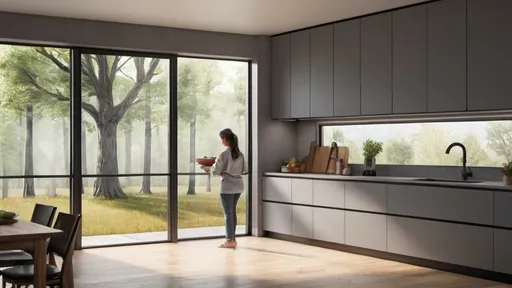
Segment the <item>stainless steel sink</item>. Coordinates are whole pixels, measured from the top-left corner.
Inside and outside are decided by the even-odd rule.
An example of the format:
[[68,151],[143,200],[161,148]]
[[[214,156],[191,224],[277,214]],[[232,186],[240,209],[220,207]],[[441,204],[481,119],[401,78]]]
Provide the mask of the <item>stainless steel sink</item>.
[[437,178],[418,178],[413,180],[417,181],[436,182],[443,182],[462,183],[480,183],[484,181],[479,180],[465,180],[455,179]]

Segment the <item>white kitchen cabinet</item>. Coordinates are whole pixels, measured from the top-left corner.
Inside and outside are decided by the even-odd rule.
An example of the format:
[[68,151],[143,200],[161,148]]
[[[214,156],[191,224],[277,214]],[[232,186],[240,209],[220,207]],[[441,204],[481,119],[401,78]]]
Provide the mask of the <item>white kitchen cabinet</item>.
[[292,194],[291,201],[292,203],[301,204],[312,205],[313,203],[313,180],[305,179],[292,179]]
[[313,207],[309,207],[292,205],[292,223],[291,234],[294,236],[313,239]]
[[290,203],[292,196],[291,188],[292,179],[288,178],[268,177],[263,177],[263,200],[282,202]]
[[288,204],[273,203],[265,202],[263,204],[263,230],[287,235],[291,235],[292,225],[292,206]]
[[339,208],[345,208],[345,182],[341,181],[335,181],[315,180],[313,183],[313,203],[315,206],[319,206]]
[[386,212],[386,184],[369,183],[357,182],[345,182],[345,207],[349,209],[377,212]]
[[313,235],[315,240],[319,240],[323,241],[336,243],[341,244],[345,244],[345,211],[341,210],[334,209],[320,208],[315,207],[313,211]]
[[493,270],[493,229],[491,228],[425,220],[388,216],[387,229],[387,251],[393,253],[465,266],[489,270]]
[[356,212],[349,211],[345,211],[345,244],[358,247],[382,251],[386,251],[387,244],[386,243],[386,215],[373,214]]

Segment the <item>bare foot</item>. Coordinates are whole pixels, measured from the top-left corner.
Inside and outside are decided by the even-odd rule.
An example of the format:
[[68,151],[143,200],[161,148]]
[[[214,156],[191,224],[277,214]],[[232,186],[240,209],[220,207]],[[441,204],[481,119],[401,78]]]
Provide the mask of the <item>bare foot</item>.
[[219,248],[227,248],[232,249],[236,248],[236,241],[226,241],[226,242],[220,245]]

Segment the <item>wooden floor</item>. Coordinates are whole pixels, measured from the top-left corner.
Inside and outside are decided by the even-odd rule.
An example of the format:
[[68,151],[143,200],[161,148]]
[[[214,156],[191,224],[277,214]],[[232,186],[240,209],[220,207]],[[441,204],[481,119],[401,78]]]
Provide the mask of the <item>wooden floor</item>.
[[220,240],[190,241],[174,244],[163,244],[82,250],[75,253],[75,287],[80,288],[107,287],[132,288],[188,287],[206,287],[210,288],[223,287],[243,288],[248,287],[326,287],[330,288],[375,287],[380,288],[395,287],[399,288],[408,287],[451,288],[462,287],[495,288],[512,286],[464,276],[346,253],[265,238],[244,237],[238,239],[239,247],[235,250],[217,249]]

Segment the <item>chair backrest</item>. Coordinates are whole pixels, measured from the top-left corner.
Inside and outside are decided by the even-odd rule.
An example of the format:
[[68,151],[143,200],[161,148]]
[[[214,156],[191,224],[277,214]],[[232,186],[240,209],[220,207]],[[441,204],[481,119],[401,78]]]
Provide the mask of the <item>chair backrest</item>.
[[62,258],[66,259],[69,253],[74,251],[74,246],[78,229],[81,219],[81,215],[73,215],[65,213],[60,212],[57,217],[57,218],[53,227],[64,232],[63,235],[56,237],[52,237],[49,242],[48,251],[56,254]]
[[55,207],[36,203],[33,212],[31,219],[31,222],[45,226],[50,227],[51,227],[57,208]]

